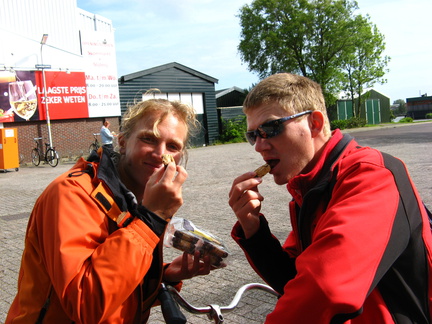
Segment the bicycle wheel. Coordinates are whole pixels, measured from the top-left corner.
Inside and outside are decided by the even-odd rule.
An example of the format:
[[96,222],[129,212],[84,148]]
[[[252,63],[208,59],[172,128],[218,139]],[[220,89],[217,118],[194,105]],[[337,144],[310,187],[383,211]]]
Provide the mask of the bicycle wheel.
[[47,150],[46,155],[46,160],[49,164],[50,166],[55,167],[58,165],[59,160],[58,153],[53,149],[51,148]]
[[98,150],[98,146],[94,143],[92,143],[89,147],[89,153],[91,154],[93,150],[97,150],[96,151]]
[[34,148],[31,153],[32,161],[32,163],[36,166],[38,166],[40,163],[40,153],[38,149]]

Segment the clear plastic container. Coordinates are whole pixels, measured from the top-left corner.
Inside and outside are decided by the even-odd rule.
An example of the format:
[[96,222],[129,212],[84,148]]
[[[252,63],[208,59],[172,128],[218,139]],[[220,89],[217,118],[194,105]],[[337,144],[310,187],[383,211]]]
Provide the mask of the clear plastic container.
[[210,261],[213,266],[217,268],[224,267],[228,264],[229,252],[222,240],[208,232],[197,227],[192,222],[185,219],[174,217],[170,222],[166,231],[164,239],[164,246],[169,247],[173,247],[179,250],[192,254],[196,251],[200,251],[200,258],[203,258],[208,255],[210,257]]

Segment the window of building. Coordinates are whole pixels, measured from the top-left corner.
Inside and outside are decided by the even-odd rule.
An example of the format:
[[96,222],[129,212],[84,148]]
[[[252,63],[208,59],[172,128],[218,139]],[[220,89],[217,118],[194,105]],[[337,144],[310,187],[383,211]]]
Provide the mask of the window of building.
[[142,100],[145,100],[153,98],[160,99],[166,99],[172,101],[180,101],[193,107],[197,115],[198,114],[204,114],[204,99],[202,93],[148,93],[142,95]]

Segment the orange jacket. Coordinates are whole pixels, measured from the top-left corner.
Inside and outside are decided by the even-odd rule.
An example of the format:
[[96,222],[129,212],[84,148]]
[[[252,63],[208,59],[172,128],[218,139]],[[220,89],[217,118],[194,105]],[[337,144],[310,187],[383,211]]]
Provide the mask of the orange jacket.
[[[80,159],[72,169],[55,180],[49,185],[37,200],[29,220],[18,283],[18,292],[8,313],[6,323],[35,323],[45,303],[50,300],[43,323],[146,323],[150,307],[155,301],[163,270],[162,257],[162,237],[166,222],[158,218],[152,219],[152,213],[147,210],[146,221],[131,216],[132,210],[136,215],[138,209],[143,207],[132,206],[123,195],[116,195],[125,188],[113,174],[117,175],[114,165],[104,152],[101,160],[108,166],[101,169],[99,161],[93,163]],[[112,219],[118,222],[127,220],[127,226],[119,228]],[[103,175],[107,169],[109,174]]]

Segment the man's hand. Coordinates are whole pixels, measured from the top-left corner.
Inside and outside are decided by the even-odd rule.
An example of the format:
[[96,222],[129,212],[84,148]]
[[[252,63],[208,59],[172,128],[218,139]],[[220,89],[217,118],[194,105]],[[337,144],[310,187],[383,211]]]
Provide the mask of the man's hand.
[[196,250],[193,256],[185,252],[180,256],[174,259],[164,271],[163,280],[169,282],[178,282],[185,279],[189,279],[195,276],[200,275],[206,275],[210,273],[210,269],[211,270],[215,269],[210,265],[210,260],[207,256],[202,260],[200,260],[200,252]]
[[163,167],[156,171],[149,179],[146,185],[143,196],[142,205],[162,218],[169,221],[181,206],[183,204],[182,191],[182,186],[187,177],[187,171],[181,166],[179,166],[174,163],[169,163],[165,168]]
[[264,198],[258,191],[258,185],[262,182],[262,178],[257,178],[255,172],[248,172],[236,178],[233,182],[229,195],[229,204],[243,229],[246,238],[248,238],[255,234],[258,230],[260,225],[259,214],[261,207],[261,203]]

